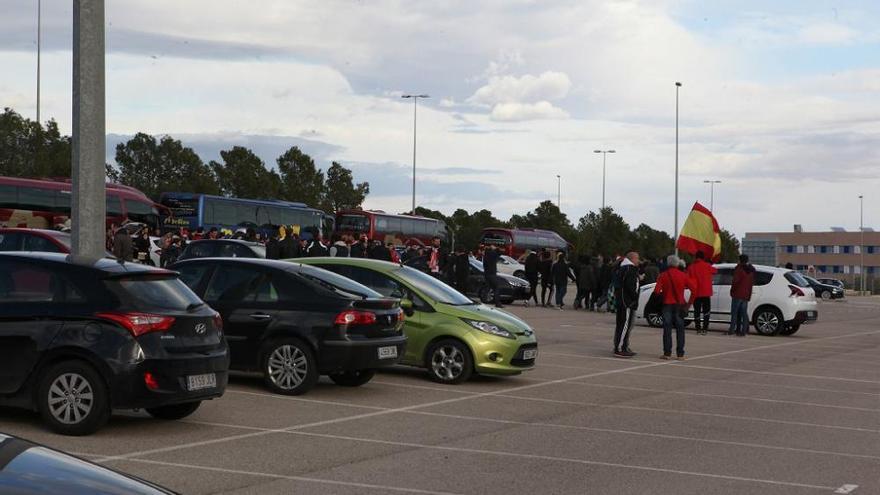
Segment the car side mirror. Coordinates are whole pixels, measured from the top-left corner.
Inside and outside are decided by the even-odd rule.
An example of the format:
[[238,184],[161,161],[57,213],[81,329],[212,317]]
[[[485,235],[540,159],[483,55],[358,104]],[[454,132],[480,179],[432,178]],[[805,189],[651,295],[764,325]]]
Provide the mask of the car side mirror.
[[413,301],[405,298],[400,300],[400,306],[406,316],[411,316],[415,313]]

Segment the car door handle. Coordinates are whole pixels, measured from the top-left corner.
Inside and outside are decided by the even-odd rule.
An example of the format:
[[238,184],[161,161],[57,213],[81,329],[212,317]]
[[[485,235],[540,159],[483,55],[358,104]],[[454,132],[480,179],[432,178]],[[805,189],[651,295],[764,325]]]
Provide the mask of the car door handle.
[[253,313],[249,315],[251,319],[260,320],[268,320],[272,318],[272,316],[268,314],[262,313]]

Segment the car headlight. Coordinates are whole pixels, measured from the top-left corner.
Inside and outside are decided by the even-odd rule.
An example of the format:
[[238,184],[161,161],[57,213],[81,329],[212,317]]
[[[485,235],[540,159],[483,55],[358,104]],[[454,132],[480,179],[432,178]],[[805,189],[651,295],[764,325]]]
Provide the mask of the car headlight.
[[477,330],[497,336],[506,338],[515,339],[516,337],[509,331],[489,322],[472,320],[461,318],[466,323]]

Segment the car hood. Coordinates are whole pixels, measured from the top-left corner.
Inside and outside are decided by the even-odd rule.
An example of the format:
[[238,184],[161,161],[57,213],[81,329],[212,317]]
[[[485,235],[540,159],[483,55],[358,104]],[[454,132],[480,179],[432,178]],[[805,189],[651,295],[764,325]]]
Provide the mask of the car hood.
[[527,323],[515,316],[507,312],[487,305],[477,304],[466,306],[455,306],[440,303],[437,308],[447,315],[478,321],[486,321],[502,327],[519,335],[531,335],[534,331]]

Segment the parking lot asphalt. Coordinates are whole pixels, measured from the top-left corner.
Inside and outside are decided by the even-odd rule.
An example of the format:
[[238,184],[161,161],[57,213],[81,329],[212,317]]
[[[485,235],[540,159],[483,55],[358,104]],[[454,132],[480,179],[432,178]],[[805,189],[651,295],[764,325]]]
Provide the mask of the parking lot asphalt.
[[628,360],[610,357],[613,315],[537,308],[508,307],[538,331],[540,353],[536,369],[512,378],[479,377],[458,387],[434,384],[422,370],[401,367],[382,373],[362,388],[340,388],[324,378],[306,397],[271,395],[255,375],[234,375],[224,398],[208,402],[186,421],[156,421],[141,413],[118,413],[104,429],[89,437],[61,437],[45,430],[35,413],[0,410],[0,430],[82,456],[188,494],[220,493],[241,494],[370,494],[393,493],[454,494],[573,494],[596,493],[655,494],[741,494],[880,493],[880,300],[854,299],[820,304],[820,321],[789,337],[727,337],[717,328],[706,337],[687,332],[688,361],[660,361],[660,330],[644,327],[634,329],[631,344],[640,355]]

